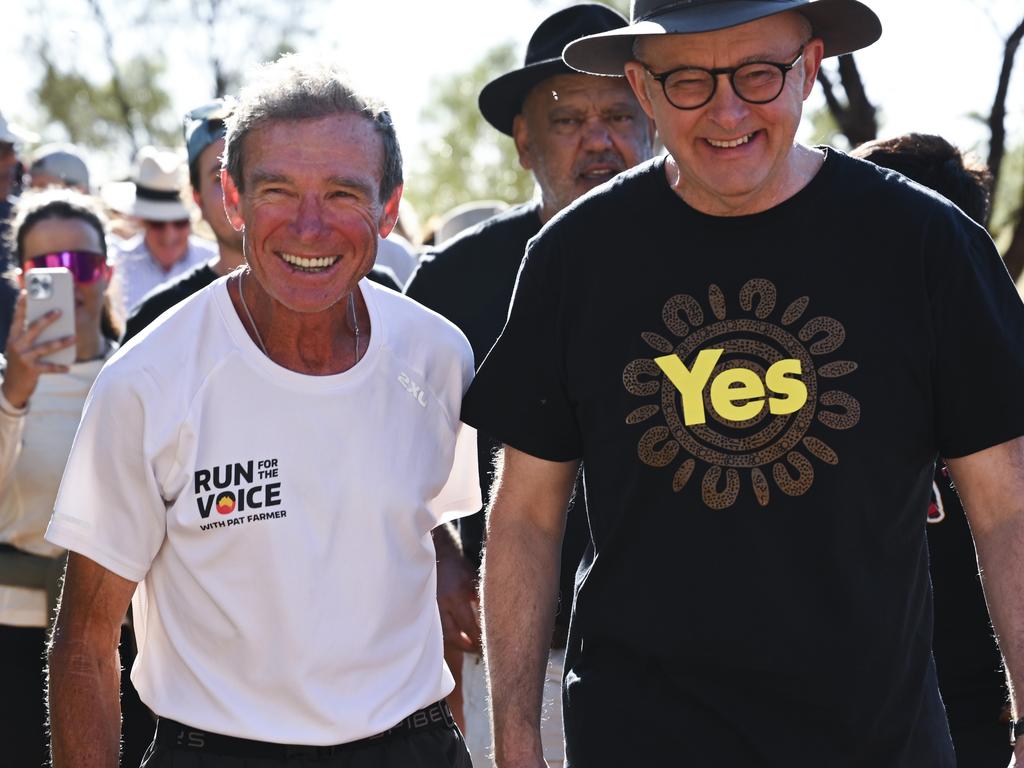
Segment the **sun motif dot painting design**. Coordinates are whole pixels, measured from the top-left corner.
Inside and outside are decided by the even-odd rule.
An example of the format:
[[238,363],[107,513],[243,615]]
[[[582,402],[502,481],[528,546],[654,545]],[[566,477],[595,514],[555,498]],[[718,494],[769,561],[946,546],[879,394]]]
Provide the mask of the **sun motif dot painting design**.
[[664,330],[643,332],[642,337],[654,355],[629,362],[623,372],[623,385],[632,396],[650,401],[633,408],[624,421],[639,430],[637,452],[642,463],[665,471],[675,493],[692,483],[699,483],[701,498],[710,509],[729,509],[743,494],[750,493],[763,508],[779,497],[804,495],[814,483],[816,465],[837,465],[841,458],[829,444],[829,432],[857,426],[861,411],[858,400],[842,388],[842,378],[857,370],[857,362],[841,358],[847,331],[836,318],[814,314],[808,295],[782,303],[773,281],[753,278],[744,284],[731,305],[718,285],[710,285],[704,298],[680,293],[669,298],[661,311]]

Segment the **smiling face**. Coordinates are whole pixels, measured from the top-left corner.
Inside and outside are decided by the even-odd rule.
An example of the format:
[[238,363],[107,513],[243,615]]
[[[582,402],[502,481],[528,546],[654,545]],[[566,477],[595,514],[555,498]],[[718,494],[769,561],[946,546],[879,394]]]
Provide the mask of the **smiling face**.
[[545,80],[532,89],[513,125],[513,133],[521,165],[533,173],[542,193],[542,217],[545,221],[580,196],[620,172],[650,157],[654,127],[644,114],[627,85],[622,80],[581,74],[560,74]]
[[[86,251],[103,254],[103,245],[95,228],[83,219],[51,217],[39,220],[23,235],[23,255],[25,260],[51,253],[66,251]],[[88,284],[74,282],[76,336],[83,341],[91,334],[95,335],[99,329],[103,308],[105,292],[108,285],[110,272],[107,268],[100,279]]]
[[[667,102],[661,84],[654,80],[639,62],[626,63],[626,75],[646,112],[653,117],[665,145],[680,169],[676,189],[689,205],[712,215],[734,215],[766,210],[795,192],[802,158],[793,145],[804,102],[813,87],[824,48],[820,39],[812,38],[794,68],[788,72],[782,93],[768,104],[751,104],[738,98],[726,76],[718,76],[714,97],[704,106],[691,110],[679,110]],[[636,54],[652,71],[659,73],[685,66],[707,68],[735,67],[751,61],[790,63],[811,35],[806,19],[794,13],[784,13],[724,30],[696,34],[641,37]]]
[[173,221],[147,221],[143,223],[145,244],[153,259],[163,270],[168,271],[179,261],[184,258],[188,249],[191,224],[187,217],[182,219]]
[[239,192],[225,171],[222,175],[226,208],[233,225],[243,231],[245,256],[257,282],[276,303],[293,312],[313,313],[327,310],[350,293],[372,267],[376,254],[378,235],[386,237],[397,220],[401,186],[382,204],[379,195],[384,146],[373,124],[361,115],[349,113],[297,121],[271,121],[254,128],[245,138],[244,192]]

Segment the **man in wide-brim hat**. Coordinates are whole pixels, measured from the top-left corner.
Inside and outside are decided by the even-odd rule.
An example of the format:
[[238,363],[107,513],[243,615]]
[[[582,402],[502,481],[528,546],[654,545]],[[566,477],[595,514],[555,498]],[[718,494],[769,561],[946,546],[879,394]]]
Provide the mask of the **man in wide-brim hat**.
[[192,235],[190,212],[182,197],[184,166],[179,153],[149,146],[140,148],[131,180],[107,183],[102,190],[102,197],[110,208],[140,222],[141,233],[114,245],[113,252],[116,279],[125,310],[130,313],[149,291],[215,257],[216,251],[212,243]]
[[635,0],[631,25],[569,43],[566,62],[585,72],[626,77],[669,152],[580,199],[547,225],[528,247],[507,323],[464,400],[461,418],[506,444],[489,516],[483,599],[491,680],[498,766],[541,766],[537,706],[565,505],[581,458],[593,550],[577,580],[564,690],[567,759],[572,768],[609,765],[946,767],[956,763],[930,652],[931,618],[925,522],[935,456],[946,457],[971,522],[994,623],[1012,680],[1022,686],[1024,467],[1024,310],[988,235],[950,203],[901,177],[827,147],[799,146],[794,135],[823,57],[860,49],[880,36],[880,21],[854,0],[697,0],[682,2]]
[[[469,337],[477,361],[482,361],[502,330],[527,242],[554,216],[579,197],[652,156],[653,128],[625,80],[578,73],[563,62],[560,54],[566,44],[581,37],[625,26],[627,22],[619,13],[601,3],[581,3],[553,12],[536,27],[527,45],[523,65],[492,79],[479,93],[480,113],[494,128],[514,140],[520,165],[532,173],[539,189],[539,197],[490,218],[425,255],[406,290],[408,295],[454,322]],[[448,642],[467,651],[463,682],[466,735],[476,768],[490,767],[491,734],[480,654],[476,577],[484,545],[484,514],[477,514],[459,522],[459,547],[435,530],[440,576],[439,604]],[[549,661],[544,688],[543,755],[553,768],[560,768],[564,759],[560,705],[560,683],[569,621],[574,575],[589,538],[582,495],[578,495],[567,524],[562,553],[560,592],[563,598],[549,637]],[[491,456],[498,447],[484,435],[478,445],[485,498],[489,489]]]

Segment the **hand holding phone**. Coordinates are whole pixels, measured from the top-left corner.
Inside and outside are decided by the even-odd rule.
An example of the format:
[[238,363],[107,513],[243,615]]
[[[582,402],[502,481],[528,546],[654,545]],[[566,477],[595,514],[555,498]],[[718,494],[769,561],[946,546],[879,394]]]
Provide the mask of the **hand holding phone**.
[[18,298],[5,353],[7,364],[2,387],[4,396],[11,405],[18,408],[24,407],[36,388],[39,376],[44,373],[66,373],[75,359],[73,280],[69,271],[62,268],[34,269],[25,274],[25,289]]

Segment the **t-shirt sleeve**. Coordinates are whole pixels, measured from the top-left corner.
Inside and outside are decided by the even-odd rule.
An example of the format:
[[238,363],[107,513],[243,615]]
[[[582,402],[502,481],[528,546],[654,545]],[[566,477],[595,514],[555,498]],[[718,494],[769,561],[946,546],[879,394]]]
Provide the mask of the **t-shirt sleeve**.
[[142,331],[149,325],[167,308],[161,300],[159,295],[151,295],[139,304],[130,314],[125,323],[125,329],[120,341],[122,345]]
[[438,525],[478,512],[482,504],[477,461],[477,431],[472,427],[460,422],[456,429],[454,456],[452,467],[447,480],[440,492],[428,504],[428,508],[433,512]]
[[[142,581],[164,539],[166,528],[166,507],[154,469],[152,440],[156,430],[148,421],[144,402],[159,403],[150,380],[144,372],[125,372],[107,367],[98,377],[88,398],[63,477],[45,538],[51,543],[86,556],[111,571],[131,581]],[[162,409],[157,407],[148,409],[151,418]]]
[[421,304],[437,311],[436,306],[435,273],[438,269],[435,254],[429,251],[421,257],[416,267],[405,286],[404,290],[405,294]]
[[552,461],[569,461],[580,457],[582,452],[580,433],[573,405],[568,394],[566,372],[566,295],[562,287],[566,285],[557,257],[557,233],[548,230],[530,242],[518,276],[508,319],[498,340],[485,359],[463,402],[462,417],[465,422],[504,443],[536,457]]
[[931,292],[931,314],[936,332],[933,376],[936,414],[935,421],[940,454],[946,458],[963,457],[1024,434],[1024,410],[1019,401],[1024,388],[1024,306],[988,233],[955,211],[934,220],[929,237],[930,250],[924,256]]

